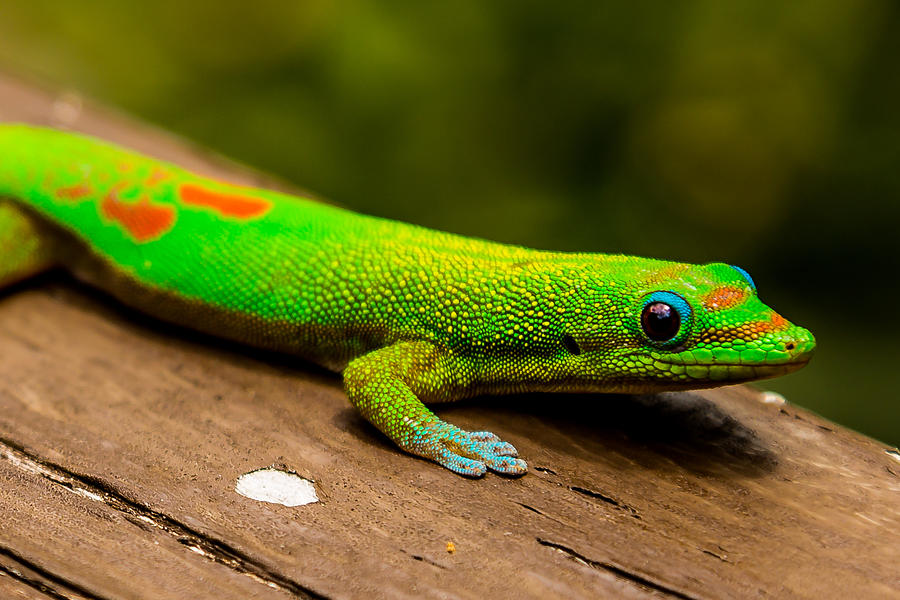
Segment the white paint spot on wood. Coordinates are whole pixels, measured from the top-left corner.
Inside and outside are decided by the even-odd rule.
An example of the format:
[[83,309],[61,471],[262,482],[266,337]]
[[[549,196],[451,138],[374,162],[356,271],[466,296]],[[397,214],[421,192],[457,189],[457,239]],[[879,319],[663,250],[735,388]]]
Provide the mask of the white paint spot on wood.
[[290,507],[299,506],[319,501],[312,481],[303,478],[296,474],[272,468],[267,468],[250,472],[240,476],[236,482],[235,491],[239,494],[249,498],[265,502],[281,504]]
[[762,393],[761,399],[762,403],[769,404],[780,405],[784,405],[786,401],[785,397],[780,394],[776,392],[770,391],[766,391]]

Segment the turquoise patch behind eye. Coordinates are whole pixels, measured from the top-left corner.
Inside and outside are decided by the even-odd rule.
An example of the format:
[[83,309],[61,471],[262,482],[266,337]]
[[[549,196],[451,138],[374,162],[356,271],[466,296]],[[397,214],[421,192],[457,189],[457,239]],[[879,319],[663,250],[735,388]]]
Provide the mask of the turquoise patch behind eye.
[[733,265],[729,265],[736,271],[744,278],[754,291],[756,291],[756,287],[754,282],[752,278],[747,271],[740,267]]

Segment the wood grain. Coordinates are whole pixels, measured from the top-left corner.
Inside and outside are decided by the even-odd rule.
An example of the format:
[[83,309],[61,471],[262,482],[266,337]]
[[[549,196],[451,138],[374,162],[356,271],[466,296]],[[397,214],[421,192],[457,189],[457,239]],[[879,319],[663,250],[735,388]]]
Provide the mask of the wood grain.
[[[598,598],[777,598],[900,597],[900,465],[884,445],[826,421],[794,405],[765,404],[761,392],[748,387],[656,396],[538,395],[483,399],[437,408],[443,417],[467,429],[489,429],[516,445],[532,469],[524,478],[467,480],[398,451],[350,408],[336,376],[288,357],[260,353],[149,320],[58,274],[4,291],[0,303],[0,596],[31,598]],[[72,94],[61,96],[0,76],[0,119],[61,125],[99,135],[216,176],[254,184],[270,180],[112,112],[90,107]],[[273,464],[316,481],[320,503],[292,508],[250,500],[233,492],[237,476]]]

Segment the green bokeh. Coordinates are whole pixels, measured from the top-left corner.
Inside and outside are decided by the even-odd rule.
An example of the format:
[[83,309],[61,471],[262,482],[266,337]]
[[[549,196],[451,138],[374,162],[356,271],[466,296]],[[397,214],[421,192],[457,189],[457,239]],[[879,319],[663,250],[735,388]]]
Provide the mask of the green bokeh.
[[751,0],[614,4],[520,1],[431,3],[407,2],[117,2],[108,0],[86,3],[44,1],[4,3],[0,11],[0,68],[35,76],[120,107],[361,211],[471,235],[545,248],[628,253],[697,262],[720,260],[745,266],[756,279],[764,299],[817,334],[820,352],[808,369],[764,385],[843,424],[894,444],[900,441],[898,294],[900,265],[900,79],[898,73],[900,5],[891,0],[761,3]]

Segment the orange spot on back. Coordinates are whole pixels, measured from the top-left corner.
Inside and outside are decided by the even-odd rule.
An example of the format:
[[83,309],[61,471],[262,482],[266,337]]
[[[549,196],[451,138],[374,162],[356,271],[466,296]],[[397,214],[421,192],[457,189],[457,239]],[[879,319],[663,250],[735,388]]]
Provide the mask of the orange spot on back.
[[149,187],[157,184],[169,178],[169,174],[161,168],[155,167],[146,180],[146,185]]
[[89,196],[92,192],[91,188],[86,183],[82,183],[73,186],[58,188],[56,191],[56,196],[61,199],[68,200],[78,200]]
[[173,206],[152,204],[146,197],[142,197],[138,203],[128,203],[119,201],[115,189],[104,198],[100,208],[103,216],[122,225],[126,232],[136,241],[141,243],[157,239],[173,227],[175,220],[175,210]]
[[732,286],[721,286],[716,288],[702,298],[701,302],[704,308],[709,311],[716,311],[736,306],[746,299],[748,293],[746,289]]
[[194,184],[182,184],[179,189],[181,200],[186,204],[210,208],[223,215],[244,219],[248,219],[264,215],[271,207],[271,203],[263,199],[254,197],[220,192],[209,190]]

